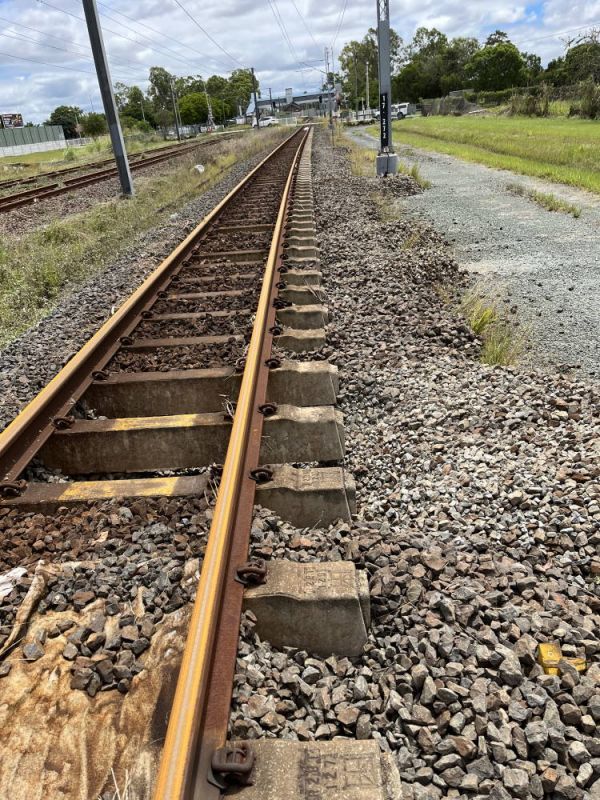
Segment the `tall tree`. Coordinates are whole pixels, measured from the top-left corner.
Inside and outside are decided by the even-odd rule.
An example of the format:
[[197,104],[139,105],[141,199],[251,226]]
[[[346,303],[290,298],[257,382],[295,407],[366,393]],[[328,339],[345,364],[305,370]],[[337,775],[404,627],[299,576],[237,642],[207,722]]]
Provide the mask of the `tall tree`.
[[508,35],[504,32],[497,29],[496,31],[488,36],[486,41],[485,46],[493,46],[497,44],[506,43],[510,42]]
[[[435,28],[429,29],[422,27],[417,30],[413,39],[403,50],[405,65],[393,80],[394,97],[401,100],[417,101],[421,98],[437,97],[450,88],[458,88],[453,84],[460,81],[460,77],[454,77],[454,70],[458,69],[457,60],[461,58],[461,49],[467,48],[469,54],[472,48],[468,40],[459,40],[452,52],[447,36]],[[446,86],[442,86],[442,78],[446,78]]]
[[171,92],[171,83],[175,77],[165,69],[161,67],[151,67],[149,74],[149,87],[148,94],[153,106],[156,111],[161,110],[170,109],[172,105]]
[[103,114],[91,112],[82,118],[81,122],[84,135],[92,137],[98,137],[108,132],[108,127],[105,115]]
[[596,41],[585,41],[570,48],[565,56],[564,63],[565,76],[567,83],[576,83],[591,78],[596,82],[600,82],[600,44]]
[[523,57],[513,43],[501,43],[491,46],[486,46],[478,52],[467,66],[467,72],[476,90],[493,91],[522,86],[526,78],[526,65]]
[[47,123],[50,125],[58,125],[62,126],[66,138],[76,138],[78,134],[77,126],[84,115],[80,107],[63,105],[56,108],[51,114]]
[[[251,99],[253,88],[253,83],[252,74],[250,69],[236,69],[231,74],[228,81],[227,97],[229,102],[234,105],[235,109],[240,104],[244,111]],[[257,81],[257,93],[258,91],[258,79]]]
[[[377,37],[375,29],[371,28],[361,41],[352,41],[345,45],[339,55],[339,62],[344,94],[348,99],[350,104],[353,108],[357,101],[362,99],[366,101],[367,94],[366,87],[366,66],[369,65],[369,93],[372,103],[378,95],[378,58]],[[395,31],[390,30],[390,52],[393,71],[400,64],[400,54],[402,41]]]
[[200,93],[205,91],[205,82],[200,74],[195,76],[179,77],[175,78],[175,89],[180,97],[192,93]]
[[205,93],[194,92],[183,96],[179,101],[179,105],[182,121],[185,124],[193,125],[194,124],[201,124],[206,122],[208,117],[208,108]]

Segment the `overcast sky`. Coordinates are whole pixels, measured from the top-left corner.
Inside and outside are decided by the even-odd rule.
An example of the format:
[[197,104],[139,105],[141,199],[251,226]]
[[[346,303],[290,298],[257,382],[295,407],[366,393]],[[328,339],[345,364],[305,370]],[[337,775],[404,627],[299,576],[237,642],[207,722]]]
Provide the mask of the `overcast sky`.
[[[348,40],[361,38],[376,18],[376,0],[268,0],[180,0],[181,4],[215,41],[211,40],[173,0],[104,0],[98,3],[114,79],[145,86],[149,66],[159,65],[178,75],[224,73],[240,66],[255,66],[263,90],[270,86],[276,94],[291,86],[297,93],[318,88],[324,48],[333,46],[336,54]],[[78,105],[85,110],[102,109],[83,16],[81,0],[0,0],[0,113],[21,112],[27,121],[43,122],[54,107],[61,104]],[[519,48],[539,53],[545,62],[563,52],[561,33],[594,24],[600,25],[600,0],[547,0],[527,2],[496,0],[390,0],[392,26],[407,41],[418,26],[436,27],[451,36],[475,36],[482,39],[497,28],[507,31]]]

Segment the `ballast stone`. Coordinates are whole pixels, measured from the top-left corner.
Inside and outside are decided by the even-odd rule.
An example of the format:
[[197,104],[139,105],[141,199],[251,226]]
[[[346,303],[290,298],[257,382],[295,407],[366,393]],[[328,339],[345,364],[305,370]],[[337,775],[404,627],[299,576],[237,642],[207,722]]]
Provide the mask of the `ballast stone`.
[[376,741],[358,741],[341,739],[325,742],[299,742],[269,739],[246,742],[257,756],[253,776],[253,785],[239,790],[236,795],[241,800],[357,800],[402,800],[402,791],[399,773],[391,755],[381,753]]
[[370,603],[366,572],[357,570],[353,562],[315,562],[302,564],[285,560],[275,560],[267,564],[267,576],[265,584],[247,589],[243,605],[257,617],[256,633],[277,648],[289,646],[324,656],[335,654],[350,656],[359,655],[367,641],[367,630],[370,623]]

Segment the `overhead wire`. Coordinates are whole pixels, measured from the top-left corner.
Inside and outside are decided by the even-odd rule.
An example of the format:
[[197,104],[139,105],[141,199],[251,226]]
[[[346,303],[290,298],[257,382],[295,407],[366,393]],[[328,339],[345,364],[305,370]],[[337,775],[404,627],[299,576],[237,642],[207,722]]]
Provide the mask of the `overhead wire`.
[[[137,20],[120,11],[111,7],[104,3],[97,0],[99,6],[110,9],[109,10],[142,27],[157,35],[174,42],[181,48],[182,47],[204,57],[207,55],[186,44],[163,32],[158,31],[141,20]],[[213,69],[203,65],[199,65],[208,70]]]
[[332,51],[339,35],[345,14],[348,2],[348,0],[344,0],[342,9],[338,23],[336,33],[332,42],[331,46]]
[[[31,37],[29,37],[16,31],[10,32],[0,32],[0,36],[15,39],[18,41],[29,41],[41,47],[52,49],[72,55],[81,60],[92,61],[93,63],[93,56],[77,52],[50,44],[41,42]],[[132,69],[134,68],[123,65],[119,69]],[[135,65],[135,69],[138,71],[141,65]]]
[[320,49],[320,45],[316,41],[303,15],[300,11],[295,1],[296,0],[291,0],[292,3],[305,28],[313,42],[316,47]]
[[230,53],[212,36],[182,4],[179,0],[173,0],[176,4],[188,17],[204,34],[212,43],[232,61],[243,67],[244,65],[234,56]]
[[[36,0],[54,10],[72,17],[77,20],[85,22],[85,18],[67,10],[56,6],[45,0]],[[152,50],[160,55],[170,58],[175,58],[185,65],[189,68],[190,62],[179,57],[174,56],[167,52],[160,49],[155,45],[147,45],[148,49]],[[104,31],[108,32],[125,40],[139,45],[141,44],[138,40],[119,32],[105,26],[103,26]],[[123,29],[132,30],[123,25],[122,25]],[[131,31],[137,35],[143,36],[135,31]]]
[[596,25],[600,25],[600,19],[599,21],[591,22],[573,29],[561,31],[527,40],[528,41],[523,40],[520,42],[516,42],[513,44],[519,45],[528,44],[553,38],[570,33],[574,33],[583,30],[587,29]]
[[85,74],[96,75],[96,73],[85,70],[83,70],[73,67],[69,67],[59,64],[53,64],[49,62],[29,58],[22,56],[18,56],[0,51],[0,56],[4,56],[31,63],[35,63],[66,70]]

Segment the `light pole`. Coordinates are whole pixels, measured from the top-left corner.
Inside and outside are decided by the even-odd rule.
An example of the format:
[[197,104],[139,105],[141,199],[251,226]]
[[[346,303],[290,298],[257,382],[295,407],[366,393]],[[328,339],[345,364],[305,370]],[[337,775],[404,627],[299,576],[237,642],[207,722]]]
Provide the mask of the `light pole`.
[[392,144],[391,109],[391,73],[390,48],[389,0],[376,0],[378,24],[377,28],[378,44],[380,125],[380,147],[376,162],[377,176],[385,176],[397,173],[398,163],[398,157],[394,152]]

